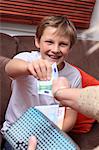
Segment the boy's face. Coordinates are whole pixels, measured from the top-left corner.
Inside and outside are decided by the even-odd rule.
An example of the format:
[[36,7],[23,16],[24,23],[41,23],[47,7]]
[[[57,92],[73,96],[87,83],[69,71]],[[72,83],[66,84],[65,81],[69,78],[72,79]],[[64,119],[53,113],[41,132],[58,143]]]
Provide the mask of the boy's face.
[[60,64],[65,60],[66,56],[67,57],[70,46],[70,41],[69,37],[64,36],[66,37],[60,36],[57,32],[56,34],[57,28],[51,27],[47,27],[44,31],[42,36],[41,37],[40,41],[39,42],[36,38],[35,43],[36,45],[40,50],[42,58],[47,60],[51,63],[57,62],[55,63]]

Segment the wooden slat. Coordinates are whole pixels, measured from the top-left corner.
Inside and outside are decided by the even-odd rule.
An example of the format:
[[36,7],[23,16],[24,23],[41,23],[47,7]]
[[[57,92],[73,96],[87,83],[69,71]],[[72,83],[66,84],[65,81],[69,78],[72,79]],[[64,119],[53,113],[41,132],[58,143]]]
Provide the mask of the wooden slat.
[[[11,7],[11,4],[13,7],[17,7],[17,5],[19,6],[21,6],[21,9],[25,8],[26,10],[27,8],[32,8],[33,9],[34,7],[38,7],[39,8],[40,6],[42,6],[43,9],[45,9],[46,5],[43,4],[43,5],[41,5],[42,3],[41,4],[39,3],[39,5],[38,4],[36,4],[32,6],[32,5],[31,6],[28,6],[27,4],[25,4],[26,6],[26,9],[25,6],[22,3],[17,3],[17,5],[16,5],[16,2],[13,3],[12,4],[10,3],[10,6],[9,7]],[[82,10],[82,8],[80,8],[80,11],[82,10],[82,11],[88,11],[89,10],[90,13],[90,9],[92,9],[93,7],[91,8],[91,6],[88,6],[88,9],[84,9]],[[48,6],[49,10],[52,6],[51,5],[47,5]],[[63,6],[62,6],[61,7],[59,6],[60,9],[62,7],[63,10],[67,8],[63,8]],[[69,6],[68,6],[67,10],[72,9],[72,7],[70,9]],[[73,6],[74,7],[73,9],[75,8],[75,9],[77,9],[77,4],[76,7],[75,6]],[[54,7],[54,9],[58,7]],[[21,4],[21,5],[18,4]],[[1,4],[1,5],[3,5]],[[8,4],[7,4],[8,5]],[[5,6],[6,7],[6,6]],[[50,7],[49,6],[50,6]],[[80,7],[80,6],[79,6]],[[82,6],[81,6],[82,7]],[[89,9],[90,8],[90,9]]]
[[[57,11],[55,10],[51,11],[50,9],[48,13],[47,11],[46,13],[46,9],[44,10],[36,8],[33,8],[32,12],[30,12],[30,10],[19,9],[16,7],[17,8],[13,7],[8,8],[10,7],[8,7],[4,8],[6,7],[2,7],[2,14],[4,10],[5,13],[5,10],[8,11],[15,13],[20,13],[20,15],[24,15],[22,14],[26,15],[25,14],[32,16],[31,15],[33,16],[35,14],[39,15],[41,12],[42,16],[44,16],[49,15],[50,12],[50,15],[53,14],[51,15],[56,14],[57,14]],[[80,11],[76,12],[75,10],[74,15],[72,15],[72,12],[68,12],[60,11],[60,14],[63,14],[64,16],[65,12],[68,17],[69,15],[71,19],[71,15],[73,18],[78,18],[79,16],[81,21],[83,19],[86,20],[90,19],[90,15],[88,14],[85,19],[85,15],[84,14],[80,14]],[[76,14],[76,13],[78,13],[77,17]]]
[[14,22],[18,23],[21,22],[28,24],[38,24],[41,19],[45,16],[50,15],[67,15],[70,20],[73,21],[77,28],[88,28],[89,26],[91,16],[95,2],[95,0],[84,0],[80,1],[76,0],[59,0],[55,1],[51,0],[14,0],[9,1],[7,0],[2,0],[0,4],[1,21],[5,21]]
[[[66,10],[64,9],[71,10],[77,10],[77,9],[81,11],[82,14],[82,11],[88,12],[92,11],[90,10],[93,9],[93,5],[91,4],[87,6],[88,5],[81,5],[83,4],[77,5],[76,3],[74,4],[70,3],[72,4],[63,3],[65,4],[61,5],[57,4],[55,7],[55,4],[50,3],[46,3],[38,2],[40,3],[36,2],[27,3],[23,2],[25,3],[19,2],[17,2],[17,3],[13,1],[12,1],[9,3],[5,1],[0,4],[2,5],[3,3],[6,7],[8,5],[9,8],[12,4],[13,7],[17,7],[17,6],[21,7],[25,9],[29,9],[35,7],[36,7],[40,8],[41,7],[45,9],[47,5],[48,9],[49,9],[53,8],[52,9],[58,8],[56,9],[61,9]],[[54,8],[53,7],[54,5]]]
[[[88,9],[84,8],[80,8],[79,10],[79,8],[75,8],[75,6],[71,7],[67,6],[66,5],[64,9],[64,7],[60,7],[58,6],[53,9],[52,5],[50,8],[48,5],[39,5],[39,8],[38,5],[32,5],[34,6],[28,5],[25,4],[25,5],[20,4],[22,5],[15,5],[14,3],[9,5],[10,4],[6,4],[2,3],[1,4],[2,9],[4,6],[5,10],[7,8],[11,9],[9,8],[15,8],[15,9],[19,8],[19,9],[32,11],[34,9],[42,9],[44,11],[50,10],[53,11],[57,11],[57,10],[69,12],[72,10],[73,12],[75,9],[75,12],[80,11],[81,14],[85,13],[86,14],[90,14],[90,11],[94,8],[92,6],[88,6]],[[80,5],[79,7],[81,7]]]

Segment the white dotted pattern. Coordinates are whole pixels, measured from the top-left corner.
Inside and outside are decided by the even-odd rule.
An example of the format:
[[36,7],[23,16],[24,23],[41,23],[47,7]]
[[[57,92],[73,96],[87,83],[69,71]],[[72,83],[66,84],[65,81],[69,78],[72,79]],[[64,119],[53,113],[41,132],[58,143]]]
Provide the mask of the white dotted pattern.
[[17,150],[27,150],[28,140],[31,135],[35,135],[38,141],[36,150],[77,150],[78,148],[77,146],[68,135],[64,133],[57,127],[44,115],[38,110],[34,108],[29,108],[12,126],[6,131],[4,135],[5,137],[13,147]]

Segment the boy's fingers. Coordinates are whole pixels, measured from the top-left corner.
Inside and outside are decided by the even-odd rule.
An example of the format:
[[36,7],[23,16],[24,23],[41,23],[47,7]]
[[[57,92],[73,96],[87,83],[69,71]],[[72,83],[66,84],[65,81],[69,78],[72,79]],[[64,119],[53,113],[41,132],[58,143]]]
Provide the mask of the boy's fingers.
[[35,136],[31,136],[28,143],[28,150],[36,150],[37,140]]
[[39,79],[43,80],[47,80],[47,72],[45,60],[40,60],[39,65],[41,73],[41,78]]
[[27,68],[31,75],[32,75],[36,78],[40,80],[50,80],[51,79],[51,75],[52,69],[51,65],[48,61],[41,59],[40,59],[36,61],[32,61],[32,63],[29,63],[27,67]]
[[27,68],[31,75],[34,75],[32,76],[37,77],[37,74],[34,69],[32,65],[32,64],[31,62],[28,66],[28,68]]
[[42,80],[50,80],[51,78],[51,74],[52,70],[51,65],[47,60],[41,60],[40,63],[40,67],[42,74]]
[[52,71],[52,67],[50,63],[48,61],[46,65],[47,69],[47,80],[50,80],[51,78]]

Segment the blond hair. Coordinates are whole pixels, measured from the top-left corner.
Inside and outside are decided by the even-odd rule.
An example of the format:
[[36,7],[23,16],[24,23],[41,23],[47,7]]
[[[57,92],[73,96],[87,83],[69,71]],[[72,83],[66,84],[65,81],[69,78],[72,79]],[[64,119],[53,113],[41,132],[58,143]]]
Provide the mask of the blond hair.
[[40,40],[40,39],[43,34],[44,30],[48,27],[53,27],[57,28],[57,34],[62,35],[60,36],[65,36],[70,38],[70,48],[72,47],[75,42],[77,38],[77,33],[75,28],[72,22],[65,16],[48,16],[44,18],[38,26],[36,32],[36,37],[38,40],[39,42]]

